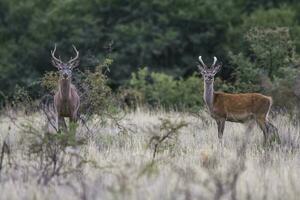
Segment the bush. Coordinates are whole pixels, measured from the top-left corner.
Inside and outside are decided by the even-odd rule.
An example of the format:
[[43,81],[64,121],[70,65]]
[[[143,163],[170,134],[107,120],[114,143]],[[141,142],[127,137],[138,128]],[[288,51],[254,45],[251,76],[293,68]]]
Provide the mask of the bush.
[[[231,52],[229,55],[231,59],[231,63],[235,68],[234,76],[235,81],[232,85],[234,86],[234,90],[240,92],[260,92],[271,95],[274,99],[274,103],[277,107],[286,108],[290,110],[294,108],[296,104],[297,98],[294,93],[293,88],[293,84],[295,83],[295,79],[298,73],[296,53],[294,44],[291,38],[289,28],[283,27],[278,27],[276,28],[253,28],[249,30],[245,36],[245,44],[244,51],[235,55]],[[282,98],[284,96],[289,98],[289,102]]]
[[[104,62],[96,66],[94,71],[88,70],[84,72],[77,70],[73,72],[73,80],[72,82],[76,87],[79,93],[80,98],[81,102],[80,109],[80,113],[87,117],[90,117],[95,114],[99,116],[104,119],[104,116],[110,115],[109,116],[113,115],[117,113],[117,105],[112,93],[111,89],[108,85],[108,79],[106,73],[113,61],[110,59],[105,59]],[[47,72],[42,79],[41,84],[52,96],[57,89],[57,84],[59,77],[57,72]]]
[[[141,68],[137,73],[133,73],[125,91],[126,95],[123,93],[123,101],[127,95],[137,95],[133,98],[130,98],[134,100],[139,100],[134,104],[139,104],[144,103],[152,107],[162,106],[167,109],[175,109],[184,110],[182,109],[196,110],[202,107],[203,103],[202,97],[203,91],[202,81],[198,78],[195,74],[190,77],[186,79],[181,79],[175,80],[172,76],[162,73],[155,72],[151,72],[146,68]],[[131,102],[131,106],[135,103]]]

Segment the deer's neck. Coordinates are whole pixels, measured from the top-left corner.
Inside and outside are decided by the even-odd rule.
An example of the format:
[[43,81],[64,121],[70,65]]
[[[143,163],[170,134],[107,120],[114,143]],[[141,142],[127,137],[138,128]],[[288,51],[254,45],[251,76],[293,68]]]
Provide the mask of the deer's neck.
[[203,97],[206,104],[210,112],[214,111],[213,110],[214,90],[214,86],[212,81],[212,83],[208,83],[204,82],[204,93]]
[[71,87],[71,80],[69,79],[60,79],[59,82],[59,88],[60,94],[63,100],[65,100],[69,99],[70,95]]

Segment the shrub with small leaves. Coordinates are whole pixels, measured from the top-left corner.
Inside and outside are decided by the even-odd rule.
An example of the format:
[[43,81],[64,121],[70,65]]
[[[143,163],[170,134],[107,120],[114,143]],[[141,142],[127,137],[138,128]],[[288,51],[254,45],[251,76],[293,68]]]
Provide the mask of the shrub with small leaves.
[[[159,134],[155,133],[155,131],[154,130],[150,131],[153,135],[150,139],[149,144],[149,146],[153,145],[153,161],[155,158],[157,153],[160,151],[167,149],[173,149],[173,148],[178,139],[179,133],[182,128],[187,126],[188,125],[184,120],[172,122],[171,120],[166,118],[167,119],[160,119],[161,122]],[[173,139],[175,143],[173,143],[169,141]]]
[[[229,92],[259,92],[272,96],[274,101],[274,106],[281,109],[287,109],[292,112],[296,105],[297,107],[297,98],[294,92],[294,88],[295,80],[299,70],[295,47],[295,45],[290,34],[289,28],[285,27],[270,27],[266,28],[262,27],[253,27],[245,35],[245,42],[244,51],[238,54],[230,53],[231,63],[234,67],[235,71],[234,74],[235,82],[229,85],[233,86]],[[282,98],[283,96],[288,97],[289,101],[287,103],[286,98]]]
[[87,71],[81,75],[83,75],[83,80],[80,87],[82,91],[81,97],[82,101],[81,111],[88,115],[95,114],[102,116],[108,113],[112,113],[116,112],[116,107],[115,100],[112,93],[111,88],[107,85],[108,79],[105,72],[110,69],[109,68],[113,61],[110,59],[106,59],[103,63],[96,66],[95,71]]
[[[126,89],[126,93],[135,94],[133,100],[141,101],[147,105],[153,107],[157,107],[162,106],[167,109],[190,110],[199,110],[203,105],[202,95],[203,93],[203,88],[202,81],[195,74],[186,79],[181,79],[183,78],[177,80],[173,77],[164,73],[152,72],[149,71],[148,68],[142,68],[137,72],[132,74],[131,78]],[[138,104],[142,102],[136,102]]]
[[52,71],[47,73],[46,73],[42,79],[41,84],[41,86],[51,93],[54,93],[57,89],[59,77],[59,73],[57,72]]
[[47,133],[40,130],[36,128],[29,122],[22,124],[22,129],[25,134],[24,137],[26,138],[25,143],[25,150],[29,160],[37,161],[38,167],[38,183],[46,185],[54,178],[56,178],[79,172],[81,171],[83,166],[88,163],[92,164],[93,162],[88,160],[83,156],[80,153],[77,149],[86,144],[86,139],[82,138],[76,138],[75,133],[75,128],[76,124],[71,123],[70,126],[71,126],[70,131],[56,134]]
[[[80,106],[80,114],[84,115],[88,118],[95,114],[101,116],[113,115],[117,113],[117,105],[116,103],[110,87],[108,85],[108,78],[105,72],[109,71],[109,68],[113,61],[110,59],[105,59],[103,62],[96,66],[94,71],[88,70],[83,72],[78,69],[74,70],[73,74],[73,78],[72,82],[76,87],[80,96],[81,105]],[[57,89],[59,76],[58,72],[49,72],[42,78],[41,84],[52,96]]]

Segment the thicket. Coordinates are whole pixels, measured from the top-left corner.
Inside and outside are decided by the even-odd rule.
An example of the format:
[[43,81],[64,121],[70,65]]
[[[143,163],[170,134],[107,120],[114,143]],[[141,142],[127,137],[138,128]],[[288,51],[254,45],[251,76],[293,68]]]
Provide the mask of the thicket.
[[[81,59],[80,70],[95,70],[95,66],[109,54],[113,62],[110,67],[108,84],[113,92],[124,90],[139,102],[145,103],[152,106],[162,105],[166,107],[185,108],[198,108],[202,106],[201,80],[197,84],[196,69],[197,57],[201,54],[206,61],[210,60],[215,55],[225,64],[216,81],[216,89],[232,92],[238,92],[257,91],[274,96],[274,103],[281,106],[286,104],[280,96],[285,95],[290,99],[288,107],[294,107],[298,93],[296,85],[298,79],[300,43],[300,26],[299,3],[295,0],[282,1],[274,0],[248,0],[232,1],[190,0],[184,1],[180,0],[170,1],[166,0],[126,1],[89,0],[84,2],[77,0],[64,1],[56,0],[28,0],[24,1],[10,0],[1,0],[0,5],[0,101],[4,101],[6,97],[12,97],[20,86],[26,90],[31,98],[37,98],[41,96],[39,79],[47,72],[54,70],[50,63],[50,51],[57,42],[63,58],[71,53],[71,44],[75,44],[80,51]],[[146,85],[140,86],[143,81],[141,66],[148,66]]]
[[[223,79],[216,78],[215,90],[238,93],[249,92],[259,92],[273,97],[275,107],[278,109],[298,112],[299,102],[299,58],[296,51],[296,47],[291,35],[289,27],[261,27],[257,26],[247,31],[242,39],[244,43],[243,51],[238,53],[229,52],[229,64],[234,70],[231,76],[232,81],[227,81]],[[134,98],[133,101],[145,103],[152,106],[161,105],[168,108],[173,107],[181,109],[188,109],[196,110],[203,105],[202,97],[203,91],[203,87],[202,80],[195,74],[186,79],[176,79],[169,75],[162,73],[149,72],[148,68],[142,68],[137,73],[133,73],[129,82],[128,89],[124,92]],[[225,63],[223,69],[227,67]]]
[[[72,82],[76,87],[80,97],[80,102],[79,114],[87,120],[92,118],[95,114],[102,119],[103,123],[107,118],[111,118],[118,115],[119,104],[111,89],[108,85],[108,80],[107,73],[109,69],[113,62],[111,59],[107,58],[102,62],[97,64],[94,70],[88,70],[82,71],[78,69],[73,72]],[[42,98],[50,96],[51,99],[57,90],[58,85],[59,73],[57,72],[50,72],[45,74],[41,81],[41,85],[45,92],[44,96]]]
[[132,74],[131,78],[125,88],[121,88],[120,91],[121,101],[123,101],[126,106],[133,107],[137,105],[146,105],[152,107],[161,107],[169,109],[177,109],[181,110],[186,109],[197,110],[202,107],[203,103],[202,97],[203,91],[202,80],[194,74],[186,79],[176,79],[169,75],[163,73],[155,72],[151,72],[146,68],[142,68],[137,72]]
[[[5,106],[1,111],[1,117],[11,122],[17,131],[23,133],[18,142],[23,143],[15,149],[9,142],[9,131],[1,143],[2,150],[0,158],[0,171],[5,170],[9,171],[15,165],[23,168],[27,170],[28,174],[34,174],[38,184],[47,185],[53,180],[74,175],[81,175],[85,166],[98,167],[93,160],[87,159],[85,153],[89,140],[94,140],[99,133],[99,127],[108,122],[113,126],[116,126],[119,133],[124,133],[128,130],[120,124],[120,117],[117,104],[109,86],[107,85],[108,79],[106,73],[112,63],[112,59],[105,59],[104,61],[96,65],[95,69],[83,71],[78,70],[73,72],[72,82],[77,88],[81,98],[80,117],[76,124],[69,122],[67,130],[61,131],[56,127],[56,113],[54,109],[53,94],[57,91],[59,75],[57,72],[47,72],[40,82],[44,92],[44,96],[37,100],[31,98],[29,92],[24,88],[18,86],[13,96],[6,100]],[[22,151],[23,158],[31,165],[24,165],[16,163],[11,157],[11,151]],[[4,166],[3,161],[7,156],[8,164]],[[34,117],[36,112],[41,113],[39,118]]]

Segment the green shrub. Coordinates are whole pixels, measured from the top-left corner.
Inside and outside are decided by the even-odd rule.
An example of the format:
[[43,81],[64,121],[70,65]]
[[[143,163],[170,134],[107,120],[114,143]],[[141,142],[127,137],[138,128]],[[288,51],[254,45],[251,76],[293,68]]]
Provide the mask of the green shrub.
[[[73,80],[72,82],[76,87],[79,93],[81,102],[80,109],[80,113],[88,117],[96,114],[104,119],[104,116],[110,115],[109,116],[113,115],[117,113],[117,105],[116,103],[110,87],[108,85],[108,77],[105,73],[113,61],[110,59],[105,59],[103,62],[96,66],[94,71],[87,70],[83,72],[78,70],[78,69],[73,72]],[[57,72],[49,72],[44,75],[41,81],[41,85],[45,88],[47,92],[53,95],[57,89],[58,82],[59,76]]]
[[51,72],[47,72],[43,77],[41,82],[41,86],[47,91],[48,91],[52,94],[54,94],[57,89],[58,86],[59,74],[57,71],[49,71]]
[[91,115],[95,114],[99,116],[103,117],[107,115],[116,114],[117,110],[116,109],[116,103],[112,93],[111,89],[108,85],[108,78],[105,72],[113,62],[111,59],[105,59],[104,62],[96,66],[95,71],[86,71],[85,73],[81,73],[82,77],[82,83],[80,84],[81,92],[82,105],[81,106],[81,111],[87,114],[87,115]]
[[[236,54],[230,53],[231,63],[234,66],[235,72],[233,73],[235,81],[230,85],[234,87],[233,91],[242,92],[261,92],[272,96],[274,100],[274,104],[279,108],[286,108],[290,110],[295,107],[297,100],[293,90],[293,84],[295,83],[295,79],[298,73],[297,62],[295,46],[291,38],[289,28],[284,27],[268,28],[260,28],[256,27],[249,30],[245,36],[245,44],[243,52]],[[284,97],[288,97],[288,103]]]
[[137,72],[132,74],[131,78],[126,89],[126,94],[137,95],[135,99],[143,100],[140,102],[134,102],[137,104],[144,103],[148,105],[153,107],[162,106],[167,109],[177,109],[181,110],[185,109],[196,110],[202,107],[203,103],[202,99],[203,89],[202,82],[195,74],[187,79],[181,79],[177,80],[173,77],[169,75],[162,73],[155,72],[151,72],[146,68],[142,68]]

